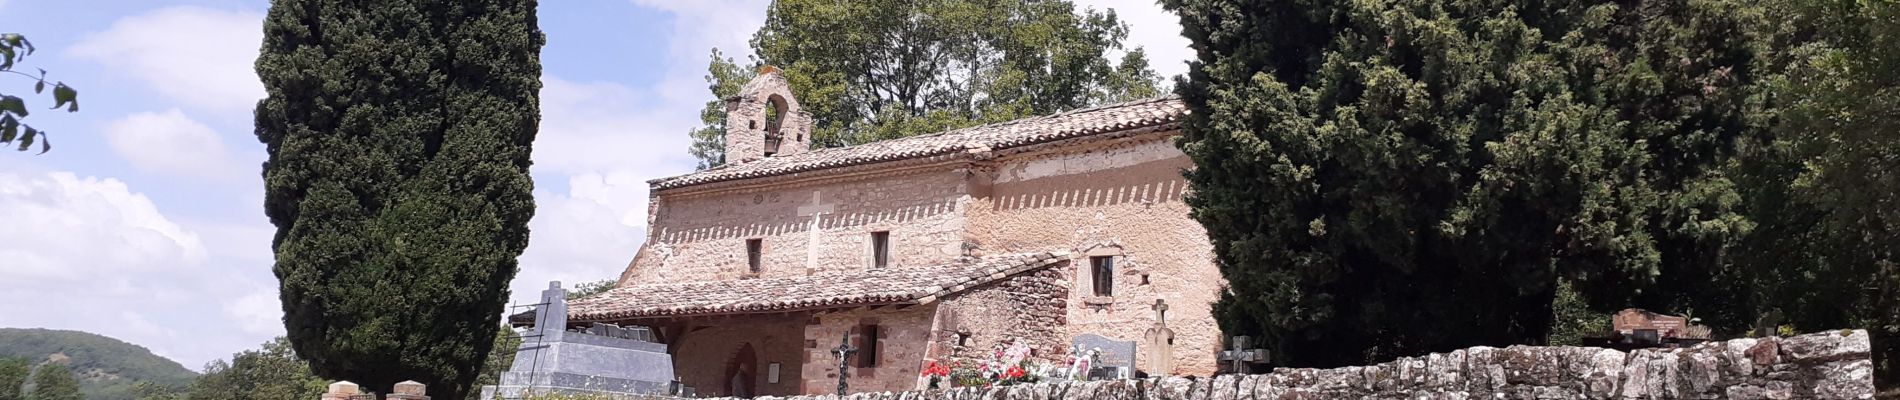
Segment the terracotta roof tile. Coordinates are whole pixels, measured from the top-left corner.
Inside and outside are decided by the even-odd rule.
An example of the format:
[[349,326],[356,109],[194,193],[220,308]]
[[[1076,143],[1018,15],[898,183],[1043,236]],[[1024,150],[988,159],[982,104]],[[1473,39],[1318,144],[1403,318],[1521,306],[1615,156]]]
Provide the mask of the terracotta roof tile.
[[976,149],[998,150],[1058,140],[1175,123],[1187,113],[1186,105],[1176,97],[1169,96],[1091,108],[923,135],[875,142],[845,147],[821,149],[793,155],[764,158],[748,162],[727,165],[689,174],[649,181],[653,189],[666,189],[715,182],[794,173],[813,170],[956,153]]
[[572,322],[597,322],[636,318],[755,313],[848,307],[866,305],[915,303],[962,291],[1016,274],[1056,264],[1067,258],[1067,252],[1044,252],[990,256],[944,265],[814,274],[807,276],[708,282],[638,285],[616,288],[600,294],[569,302],[569,317]]

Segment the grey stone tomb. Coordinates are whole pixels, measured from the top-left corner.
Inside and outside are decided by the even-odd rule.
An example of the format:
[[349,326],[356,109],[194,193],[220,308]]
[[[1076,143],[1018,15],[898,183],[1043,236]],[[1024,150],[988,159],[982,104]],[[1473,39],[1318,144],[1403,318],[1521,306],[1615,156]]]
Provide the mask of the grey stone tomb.
[[598,325],[583,330],[569,331],[567,325],[566,293],[558,281],[551,283],[534,312],[534,327],[522,333],[521,342],[510,369],[501,375],[499,385],[482,387],[482,399],[521,399],[530,394],[558,393],[603,395],[607,397],[670,394],[675,378],[672,361],[664,344],[652,342],[645,329],[631,329]]
[[1084,334],[1076,337],[1072,340],[1074,346],[1085,351],[1093,349],[1098,351],[1096,362],[1091,365],[1087,375],[1090,380],[1107,379],[1124,379],[1133,378],[1136,370],[1136,341],[1118,341],[1094,334]]

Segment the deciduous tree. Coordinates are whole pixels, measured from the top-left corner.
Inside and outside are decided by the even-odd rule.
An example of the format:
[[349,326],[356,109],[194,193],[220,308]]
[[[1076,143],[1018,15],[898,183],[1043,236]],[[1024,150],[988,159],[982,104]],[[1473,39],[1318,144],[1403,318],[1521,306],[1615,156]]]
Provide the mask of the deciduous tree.
[[83,400],[78,380],[67,365],[56,362],[48,362],[35,369],[32,376],[33,388],[28,397],[31,400]]
[[23,388],[31,370],[31,363],[26,359],[14,357],[0,357],[0,400],[24,400]]
[[[1157,78],[1140,48],[1124,48],[1128,27],[1114,12],[1079,8],[1068,0],[878,0],[841,2],[825,0],[777,0],[771,5],[765,25],[752,37],[753,63],[782,67],[794,94],[814,119],[813,146],[823,147],[843,146],[1050,113],[1108,102],[1158,96]],[[734,94],[753,74],[715,50],[708,77],[715,98],[701,114],[707,126],[693,131],[693,151],[703,168],[722,163],[723,99]]]
[[312,374],[308,363],[297,357],[286,338],[280,337],[263,344],[260,349],[244,351],[233,355],[231,362],[215,361],[206,366],[204,373],[189,388],[186,397],[193,400],[250,400],[307,399],[320,397],[328,382]]
[[539,51],[545,39],[537,27],[534,0],[405,0],[366,2],[331,0],[278,0],[269,8],[257,71],[269,94],[256,109],[256,134],[270,155],[264,167],[266,212],[277,229],[273,244],[289,342],[319,376],[383,389],[405,379],[423,382],[442,398],[458,398],[466,393],[490,351],[519,255],[528,243],[528,222],[534,211],[529,152],[538,127]]
[[[52,98],[54,110],[63,109],[69,112],[78,112],[77,91],[63,82],[46,80],[46,70],[41,69],[35,74],[18,71],[16,67],[37,50],[25,36],[15,33],[0,33],[0,75],[26,78],[32,82],[34,94],[48,94]],[[18,140],[18,151],[28,151],[37,140],[42,152],[50,151],[50,141],[46,138],[47,132],[27,125],[23,121],[31,112],[25,99],[0,91],[0,144],[11,144]]]

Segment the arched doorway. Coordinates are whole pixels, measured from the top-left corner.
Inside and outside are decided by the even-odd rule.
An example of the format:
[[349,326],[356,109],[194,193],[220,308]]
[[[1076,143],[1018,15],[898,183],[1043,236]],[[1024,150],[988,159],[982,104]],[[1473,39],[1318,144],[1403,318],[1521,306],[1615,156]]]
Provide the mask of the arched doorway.
[[727,361],[725,377],[723,382],[728,396],[746,398],[757,395],[757,383],[759,375],[758,358],[755,350],[749,342],[739,348]]

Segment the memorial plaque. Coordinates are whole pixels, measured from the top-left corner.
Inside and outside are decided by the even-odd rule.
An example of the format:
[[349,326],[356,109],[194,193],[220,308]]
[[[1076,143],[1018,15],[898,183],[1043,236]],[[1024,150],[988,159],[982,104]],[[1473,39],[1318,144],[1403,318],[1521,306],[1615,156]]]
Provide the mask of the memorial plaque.
[[1094,334],[1084,334],[1074,338],[1072,344],[1084,350],[1097,350],[1097,356],[1087,374],[1090,379],[1121,379],[1132,378],[1136,367],[1136,341],[1118,341]]

